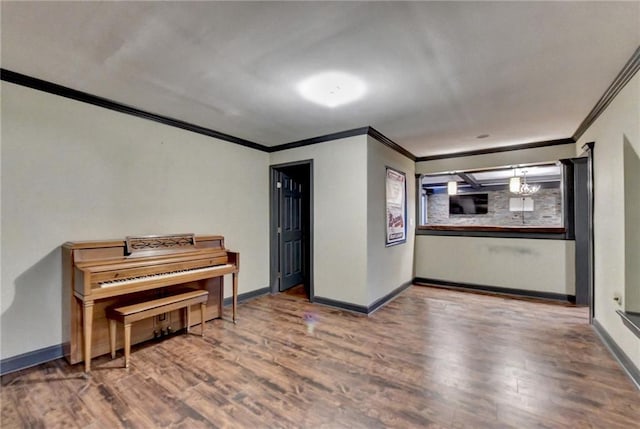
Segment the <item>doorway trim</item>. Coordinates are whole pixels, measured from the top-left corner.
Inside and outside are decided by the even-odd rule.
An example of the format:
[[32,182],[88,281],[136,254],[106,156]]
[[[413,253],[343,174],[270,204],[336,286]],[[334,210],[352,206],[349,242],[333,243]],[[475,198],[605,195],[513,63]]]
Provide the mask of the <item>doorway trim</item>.
[[272,165],[271,164],[269,172],[270,176],[269,187],[269,220],[270,242],[270,290],[271,294],[279,293],[279,282],[278,275],[280,254],[279,256],[278,235],[278,221],[279,195],[277,185],[277,175],[281,170],[285,170],[290,167],[308,166],[308,188],[307,197],[309,200],[308,226],[308,234],[305,238],[304,246],[308,255],[306,268],[304,278],[305,285],[308,285],[309,302],[313,302],[315,294],[314,291],[314,220],[313,216],[314,212],[314,197],[313,192],[314,188],[313,159],[304,160]]
[[581,147],[587,158],[587,187],[588,209],[588,246],[589,270],[588,274],[589,278],[589,292],[590,296],[589,323],[593,324],[595,313],[595,248],[594,225],[595,208],[594,171],[594,154],[595,142],[587,142]]
[[565,186],[564,204],[565,208],[564,221],[567,228],[567,238],[575,241],[575,289],[576,305],[589,306],[589,323],[592,324],[594,319],[595,295],[594,264],[594,218],[593,165],[593,143],[587,143],[582,147],[583,151],[580,156],[563,160],[565,174],[564,178]]

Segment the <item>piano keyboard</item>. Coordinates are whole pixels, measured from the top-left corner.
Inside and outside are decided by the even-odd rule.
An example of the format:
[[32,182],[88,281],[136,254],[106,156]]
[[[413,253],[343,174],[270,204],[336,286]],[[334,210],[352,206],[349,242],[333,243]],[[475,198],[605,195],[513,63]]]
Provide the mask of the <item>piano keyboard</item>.
[[218,271],[222,269],[234,267],[232,264],[227,264],[221,265],[201,268],[181,270],[172,272],[148,275],[138,277],[114,280],[99,283],[99,287],[106,287],[123,286],[154,280],[158,280],[181,276],[187,274],[192,274],[205,272]]

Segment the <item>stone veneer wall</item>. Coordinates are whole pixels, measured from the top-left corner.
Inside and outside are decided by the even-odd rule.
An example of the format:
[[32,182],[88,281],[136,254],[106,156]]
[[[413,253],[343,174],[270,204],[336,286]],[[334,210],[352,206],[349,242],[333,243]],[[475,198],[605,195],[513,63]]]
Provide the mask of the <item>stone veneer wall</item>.
[[509,211],[509,200],[516,196],[507,190],[495,191],[488,191],[488,213],[483,215],[449,215],[449,196],[445,193],[432,194],[427,197],[427,225],[472,225],[495,226],[562,226],[562,196],[559,188],[542,189],[531,197],[534,202],[534,211],[524,212],[524,224],[522,211],[514,212]]

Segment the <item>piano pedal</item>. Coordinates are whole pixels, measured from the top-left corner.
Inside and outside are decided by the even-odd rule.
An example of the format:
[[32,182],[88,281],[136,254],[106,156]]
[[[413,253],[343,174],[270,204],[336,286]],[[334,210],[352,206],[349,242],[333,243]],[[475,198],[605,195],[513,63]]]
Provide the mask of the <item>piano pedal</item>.
[[161,332],[160,332],[156,330],[154,330],[153,333],[154,339],[157,339],[161,337],[162,336]]
[[171,335],[173,332],[172,328],[170,327],[172,326],[168,326],[166,330],[166,335]]

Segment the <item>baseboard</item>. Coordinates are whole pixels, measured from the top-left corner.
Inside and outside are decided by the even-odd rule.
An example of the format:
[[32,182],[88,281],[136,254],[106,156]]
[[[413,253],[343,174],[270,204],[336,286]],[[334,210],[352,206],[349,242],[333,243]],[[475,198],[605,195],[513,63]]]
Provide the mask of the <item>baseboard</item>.
[[[3,375],[31,367],[64,357],[63,345],[61,344],[41,349],[4,359],[0,363],[0,375]],[[263,288],[241,294],[238,297],[238,302],[246,301],[270,293],[270,287]],[[232,298],[224,298],[224,306],[231,305]]]
[[313,302],[320,304],[338,308],[362,314],[369,315],[393,299],[406,289],[413,284],[412,280],[404,283],[386,295],[378,299],[368,306],[359,305],[317,296],[313,297]]
[[313,298],[312,302],[315,303],[345,310],[363,314],[368,314],[368,306],[359,305],[333,299],[321,297],[316,295]]
[[630,378],[638,390],[640,390],[640,371],[611,337],[600,323],[594,318],[592,322],[592,327],[603,343],[622,367],[625,372]]
[[431,286],[454,289],[461,290],[484,291],[500,295],[526,297],[548,300],[568,302],[575,303],[575,296],[549,292],[535,291],[525,290],[521,289],[507,288],[493,286],[454,282],[428,278],[416,277],[413,282],[418,285]]
[[640,314],[632,312],[627,312],[620,310],[616,310],[616,312],[621,318],[625,326],[640,339]]
[[31,367],[57,359],[64,357],[63,346],[64,345],[60,344],[25,353],[4,359],[0,363],[0,375],[4,375],[13,372]]
[[370,304],[368,307],[368,314],[372,313],[395,298],[396,297],[414,283],[411,281],[409,281],[404,283],[386,295]]
[[[265,287],[251,291],[238,295],[238,302],[242,302],[247,301],[254,298],[265,295],[270,293],[270,287]],[[232,303],[232,298],[228,297],[224,299],[223,304],[225,306],[230,306]]]

